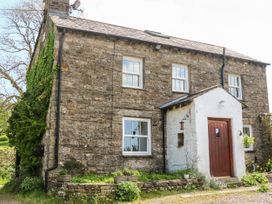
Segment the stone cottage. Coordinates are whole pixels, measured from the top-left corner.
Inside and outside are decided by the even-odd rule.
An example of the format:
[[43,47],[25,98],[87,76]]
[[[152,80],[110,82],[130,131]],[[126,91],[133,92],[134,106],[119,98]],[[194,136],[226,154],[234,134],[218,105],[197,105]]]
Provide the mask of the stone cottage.
[[[249,161],[261,160],[263,156],[262,147],[258,118],[260,113],[268,112],[268,100],[265,68],[268,64],[236,52],[219,46],[178,38],[147,30],[144,31],[68,16],[69,0],[45,0],[46,16],[39,37],[34,56],[38,53],[41,42],[46,38],[49,25],[53,25],[55,34],[55,63],[60,69],[54,84],[47,120],[47,130],[43,140],[45,151],[43,161],[43,168],[45,179],[51,178],[65,161],[74,158],[83,164],[87,172],[106,173],[127,167],[152,171],[173,171],[186,168],[196,168],[208,177],[219,177],[223,176],[240,177],[245,174],[245,156]],[[243,132],[255,137],[257,143],[245,150],[243,144]]]

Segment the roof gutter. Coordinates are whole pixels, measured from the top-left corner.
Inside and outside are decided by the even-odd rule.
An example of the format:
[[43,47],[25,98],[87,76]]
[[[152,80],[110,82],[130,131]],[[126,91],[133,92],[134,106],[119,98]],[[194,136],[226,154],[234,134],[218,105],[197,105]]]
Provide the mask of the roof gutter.
[[61,92],[61,79],[62,73],[61,75],[62,58],[63,46],[64,42],[64,38],[66,30],[64,29],[63,29],[59,39],[59,44],[58,55],[57,64],[58,68],[57,79],[57,85],[56,104],[56,116],[55,131],[54,138],[55,136],[54,153],[54,162],[53,166],[45,170],[44,184],[44,188],[45,192],[48,192],[48,180],[49,172],[58,168],[59,154],[59,148],[60,122],[60,112]]
[[221,85],[223,89],[224,87],[224,71],[226,59],[226,49],[227,48],[223,47],[223,63],[221,69]]

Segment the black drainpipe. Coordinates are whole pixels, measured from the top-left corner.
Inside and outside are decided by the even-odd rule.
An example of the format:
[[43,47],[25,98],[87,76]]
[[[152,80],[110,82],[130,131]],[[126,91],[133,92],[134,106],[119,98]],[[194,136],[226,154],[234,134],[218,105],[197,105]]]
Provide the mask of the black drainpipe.
[[166,170],[166,146],[165,141],[166,143],[165,136],[165,128],[166,122],[165,124],[166,110],[164,109],[161,110],[162,122],[162,133],[163,149],[163,171],[165,174]]
[[62,60],[63,42],[64,44],[65,29],[63,29],[61,35],[59,39],[59,44],[58,55],[57,64],[58,68],[57,79],[57,86],[56,105],[56,116],[55,133],[54,156],[54,165],[51,167],[45,170],[44,187],[45,192],[48,192],[48,176],[50,171],[57,169],[58,165],[58,161],[59,159],[58,155],[59,149],[59,139],[60,119],[60,111],[61,91],[61,72]]
[[224,87],[224,71],[226,58],[225,51],[226,53],[226,49],[227,48],[223,47],[223,63],[221,69],[221,84],[223,89]]

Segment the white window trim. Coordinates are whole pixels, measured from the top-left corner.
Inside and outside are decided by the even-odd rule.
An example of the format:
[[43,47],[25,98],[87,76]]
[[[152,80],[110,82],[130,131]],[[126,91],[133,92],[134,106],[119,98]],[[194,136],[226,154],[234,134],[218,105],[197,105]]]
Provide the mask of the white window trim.
[[[242,84],[241,76],[236,74],[228,74],[228,83],[229,89],[232,88],[238,88],[240,93],[240,97],[237,97],[237,99],[241,100],[243,99],[243,95]],[[237,77],[239,78],[240,86],[238,86],[230,85],[230,77]],[[229,91],[230,93],[230,90]]]
[[[122,65],[122,87],[128,88],[139,89],[143,89],[143,60],[142,58],[138,58],[134,57],[123,56]],[[131,72],[124,71],[123,63],[124,61],[125,60],[136,62],[139,62],[140,64],[140,74],[138,74]],[[124,83],[124,79],[123,74],[127,74],[140,76],[139,77],[139,85],[141,86],[133,86],[125,85]]]
[[[151,154],[151,123],[151,119],[142,118],[124,117],[123,116],[122,123],[122,154],[125,156],[150,156]],[[125,134],[125,120],[140,121],[147,122],[148,124],[148,134],[146,138],[147,138],[147,152],[130,152],[124,151],[124,146],[125,138],[124,140]],[[140,137],[142,136],[138,136],[136,137]]]
[[[251,136],[255,138],[253,134],[252,127],[251,125],[243,125],[243,128],[249,128],[250,133],[250,137]],[[253,151],[254,149],[254,145],[253,143],[250,147],[246,148],[244,146],[244,151]]]
[[[185,93],[189,93],[189,76],[188,67],[186,65],[180,64],[172,64],[172,71],[171,69],[172,77],[171,81],[172,87],[172,91],[175,92]],[[173,68],[174,66],[181,67],[185,69],[187,73],[187,78],[175,77],[173,75]],[[182,90],[184,91],[174,89],[173,80],[184,80],[186,83],[186,90]]]

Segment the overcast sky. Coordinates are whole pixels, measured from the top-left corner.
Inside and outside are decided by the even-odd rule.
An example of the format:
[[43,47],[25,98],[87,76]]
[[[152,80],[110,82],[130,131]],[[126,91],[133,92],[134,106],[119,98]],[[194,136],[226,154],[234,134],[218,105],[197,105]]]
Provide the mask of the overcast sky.
[[[126,26],[143,30],[147,29],[161,32],[166,34],[188,39],[224,46],[234,50],[266,62],[272,63],[272,0],[178,0],[81,0],[82,4],[80,8],[84,9],[84,17],[91,19],[118,25]],[[272,66],[267,67],[267,79],[269,88],[270,110],[272,110]],[[8,8],[23,0],[10,0],[8,1],[0,0],[0,8]],[[70,0],[71,4],[75,0]],[[0,23],[3,24],[1,17]]]
[[[272,1],[270,0],[175,0],[81,0],[82,3],[80,8],[84,9],[84,17],[90,19],[139,29],[143,30],[147,29],[161,32],[166,34],[188,39],[224,46],[268,63],[272,63]],[[267,74],[269,87],[270,107],[272,111],[272,67],[269,65]],[[75,0],[70,0],[71,4]]]

